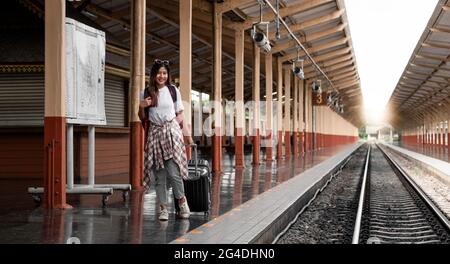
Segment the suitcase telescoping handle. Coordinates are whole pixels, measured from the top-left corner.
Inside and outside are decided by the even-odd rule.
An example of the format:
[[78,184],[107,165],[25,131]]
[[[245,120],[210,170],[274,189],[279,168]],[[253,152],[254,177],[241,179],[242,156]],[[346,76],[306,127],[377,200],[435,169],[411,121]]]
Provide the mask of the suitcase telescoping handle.
[[198,163],[197,148],[197,144],[193,143],[191,144],[186,144],[186,146],[192,147],[192,148],[194,152],[193,159],[194,159],[195,167],[195,175],[197,175],[198,171]]

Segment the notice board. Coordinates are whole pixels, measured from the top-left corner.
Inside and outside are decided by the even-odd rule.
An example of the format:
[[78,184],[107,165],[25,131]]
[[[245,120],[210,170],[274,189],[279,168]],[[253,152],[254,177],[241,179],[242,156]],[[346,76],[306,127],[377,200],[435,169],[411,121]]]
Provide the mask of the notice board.
[[69,18],[66,18],[65,26],[66,56],[66,117],[67,123],[73,124],[92,125],[106,125],[104,81],[105,77],[105,49],[106,41],[104,32]]

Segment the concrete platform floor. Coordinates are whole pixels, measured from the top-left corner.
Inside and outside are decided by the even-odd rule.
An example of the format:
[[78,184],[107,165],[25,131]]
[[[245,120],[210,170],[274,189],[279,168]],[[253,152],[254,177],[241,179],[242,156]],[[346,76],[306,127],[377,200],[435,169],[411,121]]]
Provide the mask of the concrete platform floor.
[[394,145],[425,155],[433,158],[442,160],[443,161],[450,162],[450,158],[448,148],[447,146],[443,146],[416,144],[412,144],[396,143],[392,145]]
[[[22,180],[6,179],[0,180],[0,243],[66,243],[69,238],[76,237],[82,243],[168,243],[214,218],[227,212],[245,202],[333,156],[347,146],[342,145],[309,153],[299,158],[269,163],[264,162],[257,166],[251,166],[252,155],[245,156],[246,168],[242,170],[234,170],[234,156],[223,152],[223,172],[219,175],[214,175],[212,182],[212,206],[210,216],[206,217],[201,213],[193,213],[189,220],[176,220],[173,213],[174,209],[170,208],[170,216],[169,221],[162,222],[157,220],[157,212],[156,195],[153,187],[148,194],[136,191],[131,192],[128,201],[123,202],[121,192],[115,192],[110,198],[106,207],[102,208],[100,195],[78,195],[68,196],[68,201],[74,208],[70,210],[46,210],[35,206],[31,197],[27,192],[27,187],[34,186],[41,186],[42,180],[37,179],[29,180]],[[127,183],[127,175],[120,175],[113,177],[100,177],[95,183]]]

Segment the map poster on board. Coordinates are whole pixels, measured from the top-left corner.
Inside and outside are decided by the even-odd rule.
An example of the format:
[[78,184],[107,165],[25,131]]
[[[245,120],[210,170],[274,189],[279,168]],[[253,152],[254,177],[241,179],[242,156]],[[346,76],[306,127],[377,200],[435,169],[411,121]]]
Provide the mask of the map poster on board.
[[104,98],[105,96],[104,88],[105,70],[105,49],[106,41],[104,32],[81,23],[67,17],[65,26],[66,34],[66,85],[67,89],[66,94],[66,114],[67,122],[72,124],[93,125],[106,125],[106,119]]

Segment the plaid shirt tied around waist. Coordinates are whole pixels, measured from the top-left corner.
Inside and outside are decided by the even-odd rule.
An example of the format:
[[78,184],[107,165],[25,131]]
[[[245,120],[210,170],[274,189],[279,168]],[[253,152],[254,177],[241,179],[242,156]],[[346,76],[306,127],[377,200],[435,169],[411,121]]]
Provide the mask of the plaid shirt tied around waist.
[[180,173],[183,179],[188,179],[188,171],[187,160],[182,132],[179,125],[175,119],[172,120],[161,125],[150,123],[147,135],[147,144],[145,145],[144,166],[144,183],[143,181],[144,188],[148,190],[150,186],[150,177],[153,164],[159,170],[164,168],[164,161],[166,160],[173,159],[180,169]]

